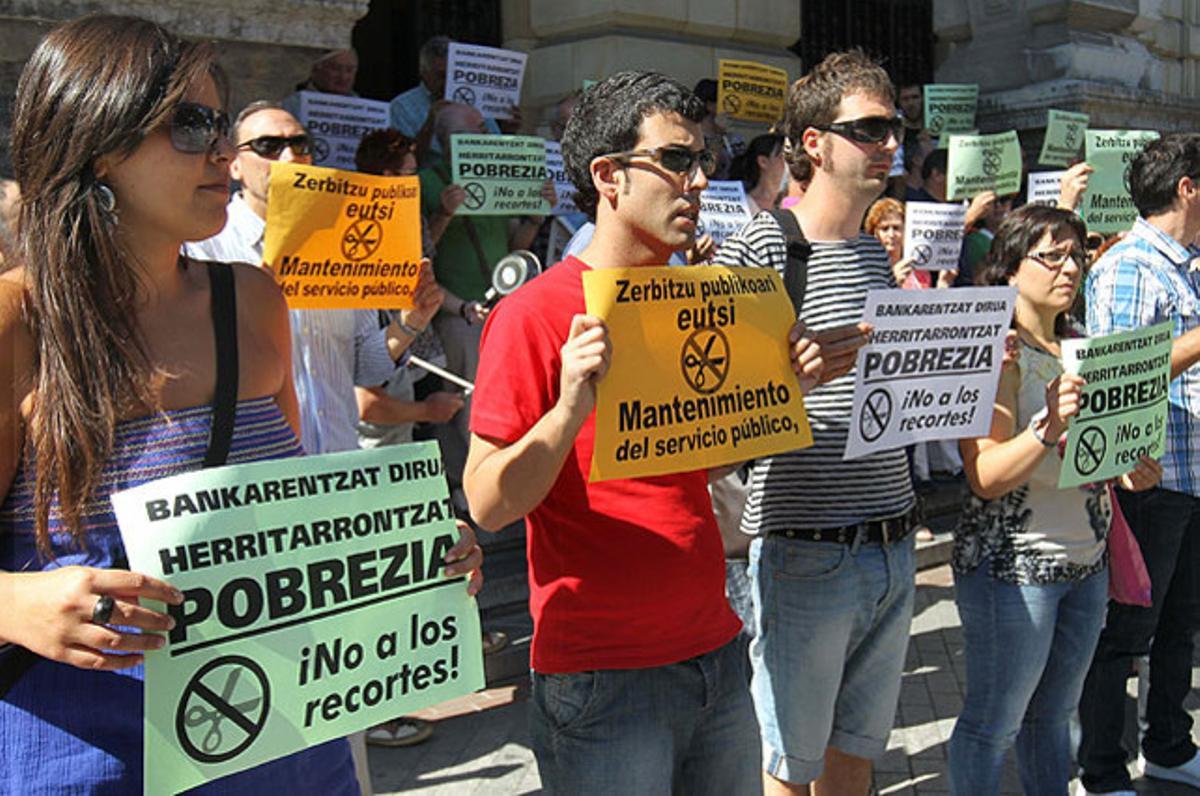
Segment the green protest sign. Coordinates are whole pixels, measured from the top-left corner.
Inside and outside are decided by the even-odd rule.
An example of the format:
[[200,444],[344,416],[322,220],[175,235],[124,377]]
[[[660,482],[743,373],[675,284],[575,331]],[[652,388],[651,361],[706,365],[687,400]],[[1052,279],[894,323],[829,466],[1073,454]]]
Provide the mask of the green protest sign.
[[466,198],[456,211],[456,215],[544,215],[550,212],[549,203],[540,195],[547,176],[545,143],[542,138],[531,136],[456,134],[451,136],[451,169],[453,182],[465,189]]
[[924,86],[923,97],[923,119],[925,128],[937,137],[948,133],[966,132],[974,129],[979,89],[978,84],[930,84]]
[[1049,109],[1047,125],[1042,147],[1038,160],[1040,164],[1066,167],[1072,164],[1079,156],[1089,120],[1088,114]]
[[438,447],[427,443],[223,467],[169,477],[112,496],[131,569],[168,580],[186,595],[183,605],[168,609],[176,622],[163,649],[146,654],[144,716],[145,793],[176,793],[483,687],[478,610],[462,579],[442,576],[443,557],[458,538]]
[[1141,455],[1158,458],[1164,451],[1173,328],[1169,321],[1151,327],[1095,338],[1062,341],[1062,352],[1065,371],[1083,376],[1087,383],[1082,391],[1080,411],[1069,427],[1059,483],[1061,489],[1119,476],[1133,470]]
[[987,135],[951,135],[948,149],[947,200],[954,201],[969,198],[991,189],[998,195],[1014,194],[1021,189],[1022,163],[1019,140],[1016,131]]
[[1137,217],[1137,211],[1129,194],[1127,179],[1129,166],[1135,155],[1149,142],[1159,138],[1158,132],[1141,130],[1086,130],[1085,159],[1095,169],[1088,179],[1088,188],[1082,210],[1089,231],[1107,234],[1129,229]]

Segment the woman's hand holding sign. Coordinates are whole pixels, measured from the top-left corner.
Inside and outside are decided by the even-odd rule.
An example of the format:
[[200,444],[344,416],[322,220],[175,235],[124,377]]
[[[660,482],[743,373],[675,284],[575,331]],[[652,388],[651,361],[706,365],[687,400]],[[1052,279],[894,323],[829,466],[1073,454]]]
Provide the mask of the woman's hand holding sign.
[[1046,387],[1046,408],[1048,414],[1044,431],[1044,438],[1057,441],[1066,430],[1072,418],[1078,414],[1081,404],[1082,389],[1086,382],[1083,378],[1077,375],[1065,373],[1052,380]]
[[139,628],[145,631],[168,631],[175,625],[168,615],[142,607],[139,603],[141,597],[177,605],[182,603],[183,595],[169,584],[146,575],[127,571],[68,566],[39,573],[9,573],[4,575],[7,613],[16,620],[11,628],[1,628],[0,638],[24,647],[42,657],[85,669],[112,670],[129,668],[143,662],[142,652],[161,648],[166,640],[156,632],[137,633],[119,630],[109,625]]
[[1117,484],[1126,491],[1142,491],[1152,488],[1160,482],[1163,472],[1162,466],[1153,458],[1143,455],[1139,460],[1134,470],[1117,478]]
[[467,593],[472,596],[478,594],[483,585],[483,575],[482,571],[483,553],[472,528],[465,521],[460,520],[456,522],[460,540],[445,554],[443,560],[446,565],[443,569],[443,574],[449,578],[469,574]]

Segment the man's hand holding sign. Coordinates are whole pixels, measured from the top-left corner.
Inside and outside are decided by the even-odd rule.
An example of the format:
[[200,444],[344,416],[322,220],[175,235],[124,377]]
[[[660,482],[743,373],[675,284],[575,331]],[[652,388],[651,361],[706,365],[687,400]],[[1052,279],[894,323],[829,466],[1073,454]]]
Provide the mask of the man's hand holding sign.
[[597,388],[595,445],[590,477],[592,481],[669,473],[716,467],[762,455],[806,447],[812,442],[800,395],[820,379],[824,364],[817,338],[796,321],[779,276],[773,272],[713,267],[673,268],[596,269],[582,275],[588,311],[606,322],[613,350],[611,367]]

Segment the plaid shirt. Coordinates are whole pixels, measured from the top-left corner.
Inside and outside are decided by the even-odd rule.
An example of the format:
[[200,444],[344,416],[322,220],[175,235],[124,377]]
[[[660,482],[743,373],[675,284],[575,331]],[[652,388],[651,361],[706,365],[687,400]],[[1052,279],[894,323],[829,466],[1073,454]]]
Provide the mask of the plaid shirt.
[[[1185,246],[1143,219],[1139,217],[1129,234],[1111,249],[1091,268],[1086,280],[1087,326],[1090,337],[1145,327],[1168,320],[1173,323],[1176,338],[1200,325],[1200,276],[1192,262],[1200,252]],[[1161,460],[1164,471],[1161,487],[1200,497],[1200,438],[1200,365],[1194,365],[1171,383],[1169,391],[1169,412],[1165,452]]]

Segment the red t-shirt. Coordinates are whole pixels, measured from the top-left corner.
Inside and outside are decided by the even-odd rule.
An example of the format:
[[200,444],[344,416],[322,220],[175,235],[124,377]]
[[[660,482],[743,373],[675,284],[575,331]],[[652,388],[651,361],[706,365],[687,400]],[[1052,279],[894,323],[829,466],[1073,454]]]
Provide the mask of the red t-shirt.
[[[724,595],[725,570],[722,544],[711,506],[705,470],[666,476],[588,483],[595,424],[593,414],[584,424],[547,498],[527,517],[530,606],[535,625],[532,647],[532,668],[542,673],[565,673],[599,669],[647,668],[677,662],[711,651],[730,641],[741,628]],[[500,302],[484,326],[470,425],[473,433],[505,443],[516,442],[555,405],[559,394],[560,348],[565,344],[573,315],[585,313],[581,274],[589,267],[571,256]]]

